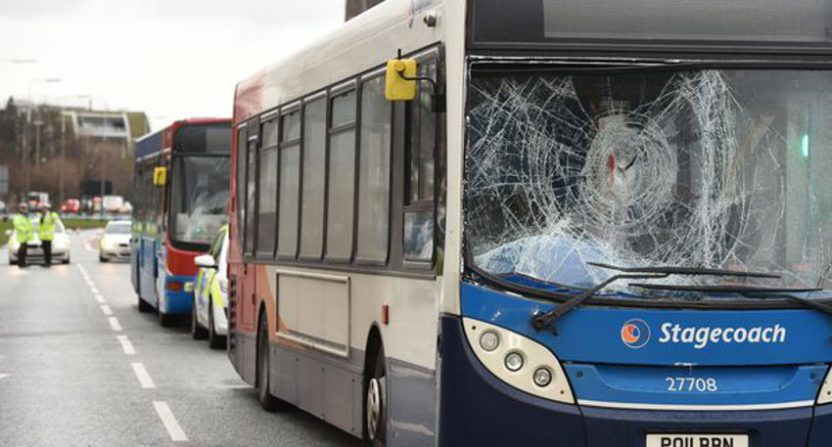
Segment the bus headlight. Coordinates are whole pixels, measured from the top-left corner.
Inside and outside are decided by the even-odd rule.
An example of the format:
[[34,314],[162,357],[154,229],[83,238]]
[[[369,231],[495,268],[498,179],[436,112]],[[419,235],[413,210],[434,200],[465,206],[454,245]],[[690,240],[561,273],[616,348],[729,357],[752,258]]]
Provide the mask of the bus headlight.
[[817,405],[823,405],[832,403],[832,368],[830,368],[823,382],[819,393],[816,401]]
[[523,358],[521,354],[515,351],[507,354],[504,362],[507,369],[513,372],[517,372],[522,368],[524,363]]
[[532,395],[561,403],[574,404],[575,400],[566,376],[558,359],[548,348],[529,338],[509,330],[475,319],[463,318],[464,329],[470,346],[481,363],[493,374],[502,381],[513,387]]
[[485,350],[490,352],[496,349],[499,345],[499,337],[495,331],[484,331],[480,337],[480,346]]

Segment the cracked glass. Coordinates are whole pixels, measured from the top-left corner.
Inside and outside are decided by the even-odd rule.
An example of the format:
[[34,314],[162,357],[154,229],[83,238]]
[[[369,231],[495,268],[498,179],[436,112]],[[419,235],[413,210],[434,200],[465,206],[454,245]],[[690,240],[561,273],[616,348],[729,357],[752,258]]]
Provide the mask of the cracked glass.
[[[473,70],[469,92],[468,141],[465,165],[465,227],[468,258],[480,270],[512,280],[566,289],[587,289],[615,273],[588,265],[592,261],[628,267],[663,266],[702,267],[778,273],[779,280],[673,276],[656,282],[663,284],[696,285],[748,284],[775,287],[829,288],[832,253],[832,150],[832,77],[825,71],[743,69],[721,70],[620,69],[593,73],[586,70],[560,71],[521,68],[510,70]],[[643,296],[649,293],[620,280],[606,289],[611,297]]]

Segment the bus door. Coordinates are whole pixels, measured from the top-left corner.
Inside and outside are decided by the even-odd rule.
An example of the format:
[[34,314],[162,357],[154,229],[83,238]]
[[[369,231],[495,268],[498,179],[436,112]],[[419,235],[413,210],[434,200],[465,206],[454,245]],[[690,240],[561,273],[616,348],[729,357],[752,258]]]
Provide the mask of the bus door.
[[[256,203],[257,151],[257,140],[256,133],[250,131],[245,153],[246,161],[246,180],[244,190],[245,210],[242,221],[244,231],[243,238],[243,247],[244,259],[242,280],[238,282],[240,300],[238,309],[240,329],[249,332],[255,331],[257,314],[256,303],[256,264],[253,260],[255,251],[256,221]],[[252,123],[249,127],[256,128],[258,124]]]

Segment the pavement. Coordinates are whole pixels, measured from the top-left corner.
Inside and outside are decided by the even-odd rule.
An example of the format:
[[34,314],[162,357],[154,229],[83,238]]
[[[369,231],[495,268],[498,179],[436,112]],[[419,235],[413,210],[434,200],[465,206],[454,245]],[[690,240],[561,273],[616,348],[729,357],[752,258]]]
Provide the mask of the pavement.
[[73,234],[72,265],[33,266],[23,269],[9,265],[6,249],[0,249],[0,446],[155,446],[178,445],[221,446],[359,446],[357,439],[297,409],[275,414],[261,410],[255,391],[238,377],[223,351],[211,351],[205,341],[193,341],[186,327],[168,329],[160,327],[153,314],[140,314],[129,277],[129,264],[100,264],[95,250],[95,230]]

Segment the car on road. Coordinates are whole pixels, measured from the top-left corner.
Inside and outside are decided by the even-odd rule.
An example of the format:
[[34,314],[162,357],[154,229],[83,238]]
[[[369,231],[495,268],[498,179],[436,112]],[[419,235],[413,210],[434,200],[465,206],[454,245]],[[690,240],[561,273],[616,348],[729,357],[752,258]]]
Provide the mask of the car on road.
[[228,295],[227,274],[227,259],[229,242],[228,233],[228,226],[223,226],[212,243],[209,252],[196,257],[194,261],[198,269],[194,285],[194,300],[191,325],[191,331],[194,339],[202,339],[207,338],[212,349],[218,349],[225,346],[228,328],[226,309]]
[[81,202],[77,199],[68,199],[61,205],[60,210],[62,214],[76,214],[80,213],[81,209]]
[[128,220],[109,221],[99,239],[99,262],[109,262],[115,260],[129,260],[131,255],[130,244],[132,233],[132,222]]
[[[53,262],[59,262],[63,264],[69,264],[71,257],[71,249],[70,238],[62,221],[57,221],[55,225],[55,232],[52,244],[52,256]],[[33,239],[28,242],[27,254],[26,259],[27,264],[31,264],[42,263],[44,254],[37,230],[40,220],[40,216],[30,216],[33,226]],[[12,231],[8,244],[9,250],[8,249],[9,264],[15,265],[18,262],[17,253],[21,243],[17,241],[16,232]]]

